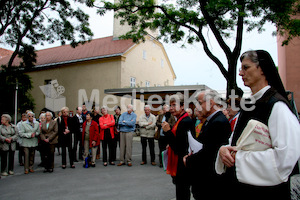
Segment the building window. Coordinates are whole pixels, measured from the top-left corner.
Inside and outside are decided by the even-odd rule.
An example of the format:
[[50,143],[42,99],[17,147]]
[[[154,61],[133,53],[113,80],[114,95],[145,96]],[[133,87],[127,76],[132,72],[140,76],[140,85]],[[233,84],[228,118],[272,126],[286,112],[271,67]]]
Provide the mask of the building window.
[[52,79],[47,79],[45,80],[44,81],[45,86],[46,85],[51,84]]
[[131,77],[130,80],[130,87],[135,87],[136,85],[136,79],[133,77]]
[[146,81],[145,84],[146,87],[150,87],[150,82],[148,81]]
[[146,50],[143,50],[143,59],[146,60],[147,58],[147,54]]
[[161,65],[162,69],[164,66],[164,61],[165,60],[161,59]]

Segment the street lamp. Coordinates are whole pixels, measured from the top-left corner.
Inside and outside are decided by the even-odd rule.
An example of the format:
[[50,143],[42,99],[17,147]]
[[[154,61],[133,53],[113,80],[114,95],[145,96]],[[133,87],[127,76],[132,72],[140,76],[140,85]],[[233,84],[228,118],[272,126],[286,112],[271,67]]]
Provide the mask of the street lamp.
[[16,81],[15,96],[15,113],[14,120],[15,126],[17,123],[17,115],[18,105],[17,107],[18,99],[18,81]]

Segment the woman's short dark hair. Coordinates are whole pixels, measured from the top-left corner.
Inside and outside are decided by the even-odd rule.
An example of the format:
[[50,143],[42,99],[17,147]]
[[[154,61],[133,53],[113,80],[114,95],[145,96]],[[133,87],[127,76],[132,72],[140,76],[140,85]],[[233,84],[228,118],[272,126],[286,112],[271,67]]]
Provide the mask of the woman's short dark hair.
[[114,109],[114,111],[118,109],[121,111],[121,110],[120,106],[115,106]]

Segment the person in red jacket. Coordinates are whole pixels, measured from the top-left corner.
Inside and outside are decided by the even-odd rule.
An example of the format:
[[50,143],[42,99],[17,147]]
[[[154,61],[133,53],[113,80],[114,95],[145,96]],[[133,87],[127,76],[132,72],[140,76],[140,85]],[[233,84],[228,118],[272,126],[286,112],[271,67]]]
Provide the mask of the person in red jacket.
[[109,161],[110,165],[115,165],[114,160],[115,149],[114,140],[114,129],[115,123],[114,116],[109,114],[106,106],[104,106],[101,108],[101,112],[103,116],[99,118],[100,132],[100,139],[102,142],[103,161],[103,165],[106,166],[107,166],[107,146],[109,150]]
[[100,141],[99,130],[97,122],[93,121],[92,118],[91,113],[87,113],[86,117],[86,121],[83,123],[82,138],[82,143],[84,147],[84,156],[83,154],[84,159],[84,161],[87,156],[88,158],[89,150],[90,148],[91,150],[92,155],[91,166],[94,167],[95,167],[96,161],[95,163],[96,157],[97,149],[100,144]]

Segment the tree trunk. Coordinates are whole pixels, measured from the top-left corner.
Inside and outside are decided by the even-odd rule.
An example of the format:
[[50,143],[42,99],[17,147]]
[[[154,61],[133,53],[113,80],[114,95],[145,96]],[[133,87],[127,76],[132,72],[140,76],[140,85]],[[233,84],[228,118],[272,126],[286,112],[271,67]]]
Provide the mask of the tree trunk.
[[243,96],[243,92],[241,88],[238,87],[236,82],[237,68],[237,64],[238,56],[232,55],[230,59],[228,59],[228,74],[227,85],[226,94],[226,98],[229,98],[230,95],[233,94],[233,93],[232,89],[233,91],[234,89],[234,94],[240,96],[238,97],[242,97]]

